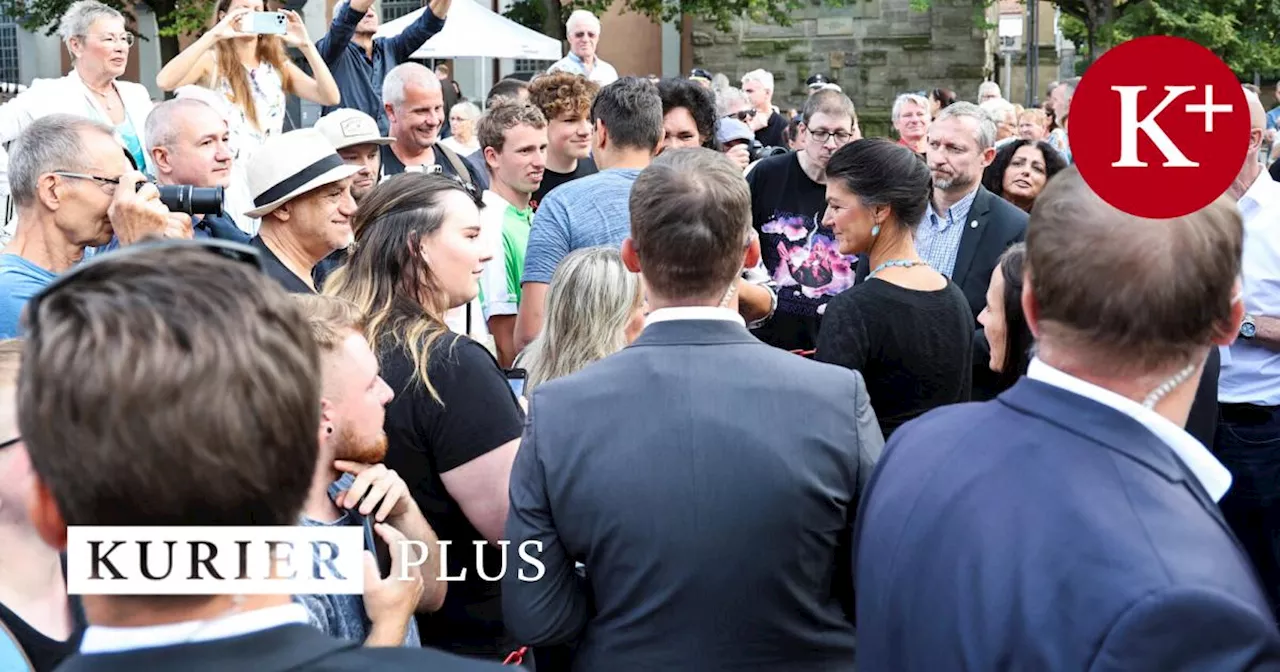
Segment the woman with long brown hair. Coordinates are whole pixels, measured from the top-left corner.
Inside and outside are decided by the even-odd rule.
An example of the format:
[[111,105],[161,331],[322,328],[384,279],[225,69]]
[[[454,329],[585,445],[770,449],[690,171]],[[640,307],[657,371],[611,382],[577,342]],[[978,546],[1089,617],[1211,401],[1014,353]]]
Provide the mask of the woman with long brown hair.
[[[296,12],[284,10],[286,32],[280,36],[245,32],[241,22],[253,13],[264,11],[263,0],[218,0],[215,11],[217,24],[163,67],[156,77],[157,85],[164,91],[179,91],[180,96],[193,95],[213,104],[226,117],[231,135],[231,147],[235,157],[233,168],[242,179],[232,179],[233,185],[244,185],[243,172],[256,148],[268,138],[283,131],[287,93],[323,105],[336,105],[341,101],[338,86]],[[247,192],[227,195],[229,212],[248,233],[256,233],[256,224],[242,218],[243,210],[253,209]],[[315,76],[309,75],[287,58],[285,46],[299,48]],[[192,85],[204,90],[190,90]]]
[[354,221],[355,242],[349,260],[326,279],[324,292],[353,301],[367,318],[366,337],[378,355],[381,374],[396,395],[385,410],[388,448],[384,463],[403,478],[441,542],[452,542],[445,562],[448,576],[467,578],[450,583],[443,607],[435,613],[417,615],[423,645],[463,655],[501,660],[518,647],[504,633],[500,585],[481,576],[495,576],[504,565],[500,545],[507,517],[509,476],[523,430],[524,413],[495,358],[482,344],[448,329],[443,317],[449,309],[468,304],[479,292],[479,278],[492,253],[480,235],[480,195],[450,176],[404,172],[379,185],[363,199]]

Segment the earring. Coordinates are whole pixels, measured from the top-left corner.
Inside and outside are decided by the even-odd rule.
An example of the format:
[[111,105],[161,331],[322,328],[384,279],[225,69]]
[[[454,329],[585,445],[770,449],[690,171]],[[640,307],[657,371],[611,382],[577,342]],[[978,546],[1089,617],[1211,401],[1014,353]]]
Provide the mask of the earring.
[[873,238],[878,236],[881,227],[878,223],[872,227],[871,234]]
[[326,428],[326,433],[328,434],[332,434],[334,430],[333,429],[331,426]]

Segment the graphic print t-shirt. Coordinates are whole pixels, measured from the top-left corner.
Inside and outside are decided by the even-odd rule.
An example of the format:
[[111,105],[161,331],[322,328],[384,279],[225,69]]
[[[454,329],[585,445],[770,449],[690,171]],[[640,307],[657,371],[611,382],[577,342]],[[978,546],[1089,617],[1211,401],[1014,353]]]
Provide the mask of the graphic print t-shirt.
[[802,170],[796,152],[762,160],[747,177],[752,193],[753,224],[760,237],[761,253],[766,269],[777,286],[778,304],[774,317],[755,334],[765,342],[790,350],[813,350],[820,322],[820,310],[831,298],[853,286],[857,257],[840,255],[832,229],[821,226],[820,218],[825,206],[825,185],[814,182]]

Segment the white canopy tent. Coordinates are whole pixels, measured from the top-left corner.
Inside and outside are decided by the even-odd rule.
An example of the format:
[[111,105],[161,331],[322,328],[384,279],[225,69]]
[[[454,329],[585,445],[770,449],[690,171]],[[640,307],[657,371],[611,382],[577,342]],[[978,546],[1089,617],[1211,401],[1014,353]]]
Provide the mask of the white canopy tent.
[[[492,11],[473,0],[457,0],[451,5],[444,29],[428,40],[413,55],[414,59],[490,58],[507,59],[558,60],[562,57],[562,47],[559,41],[536,32]],[[376,33],[377,37],[398,35],[428,9],[424,7],[385,24]]]

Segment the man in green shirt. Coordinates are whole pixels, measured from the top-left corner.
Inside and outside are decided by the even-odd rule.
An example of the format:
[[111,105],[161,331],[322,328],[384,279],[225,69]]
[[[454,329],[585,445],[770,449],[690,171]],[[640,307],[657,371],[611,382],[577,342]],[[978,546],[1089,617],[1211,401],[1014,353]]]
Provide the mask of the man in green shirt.
[[484,194],[485,207],[482,211],[482,237],[493,249],[493,259],[487,264],[481,279],[481,304],[488,329],[493,339],[499,362],[505,369],[511,367],[515,357],[514,330],[521,292],[520,284],[532,218],[531,198],[542,183],[546,164],[548,138],[546,118],[533,104],[511,101],[494,106],[481,117],[477,127],[477,135],[490,177],[490,187]]

